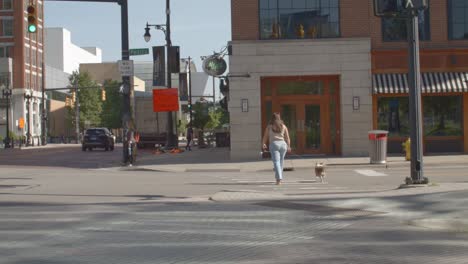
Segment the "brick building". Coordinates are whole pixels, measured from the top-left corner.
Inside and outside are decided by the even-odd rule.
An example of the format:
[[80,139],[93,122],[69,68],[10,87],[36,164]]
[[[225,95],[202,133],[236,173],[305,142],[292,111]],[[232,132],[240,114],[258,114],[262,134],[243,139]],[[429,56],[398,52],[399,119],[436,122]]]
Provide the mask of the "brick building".
[[[406,25],[404,20],[392,18],[378,18],[373,15],[373,0],[232,0],[232,34],[230,64],[230,75],[247,77],[234,77],[230,79],[231,155],[233,159],[258,157],[262,133],[268,122],[272,112],[280,112],[290,130],[293,151],[297,154],[316,154],[354,156],[368,154],[368,131],[374,129],[389,130],[389,152],[401,152],[401,142],[409,136]],[[423,102],[424,143],[425,153],[446,152],[468,152],[468,59],[468,11],[468,1],[446,0],[430,0],[430,7],[419,15],[421,47],[421,62]]]
[[[8,84],[3,86],[7,86],[12,89],[11,107],[10,114],[10,130],[17,135],[26,135],[27,131],[30,131],[32,144],[40,144],[41,126],[41,94],[43,83],[43,62],[44,58],[43,35],[43,15],[44,6],[43,1],[37,0],[2,0],[0,4],[0,67],[2,84]],[[27,26],[27,8],[30,3],[36,6],[38,21],[37,33],[28,33]],[[20,130],[16,124],[21,117],[26,121],[24,129]],[[26,104],[25,94],[33,97]]]

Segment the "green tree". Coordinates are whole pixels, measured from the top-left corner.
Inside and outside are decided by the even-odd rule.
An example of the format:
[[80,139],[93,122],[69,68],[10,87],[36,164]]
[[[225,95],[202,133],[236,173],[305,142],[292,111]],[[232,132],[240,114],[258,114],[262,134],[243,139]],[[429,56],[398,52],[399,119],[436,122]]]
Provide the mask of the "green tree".
[[209,122],[210,121],[209,108],[210,107],[209,103],[205,102],[197,102],[192,106],[193,110],[193,115],[192,126],[198,129],[199,129],[198,144],[200,146],[205,146],[204,134],[204,130]]
[[184,118],[183,119],[179,119],[177,125],[177,127],[179,134],[183,134],[185,135],[188,125],[188,121]]
[[[102,103],[101,98],[101,91],[99,86],[91,77],[88,72],[83,72],[81,73],[76,71],[69,77],[70,85],[70,92],[73,92],[75,87],[79,88],[77,95],[79,102],[80,114],[79,112],[80,122],[80,131],[84,129],[85,125],[86,124],[90,126],[99,126],[101,123]],[[75,110],[70,107],[69,110],[70,119],[74,121],[74,114]]]
[[222,109],[213,107],[211,107],[208,114],[210,118],[206,126],[209,129],[214,129],[218,128],[222,125],[221,120],[223,116],[223,112]]
[[102,113],[101,117],[102,121],[102,126],[106,127],[110,129],[117,129],[122,127],[121,110],[122,112],[122,97],[119,92],[120,82],[113,80],[106,80],[103,85],[105,90],[106,96],[106,100],[102,104]]

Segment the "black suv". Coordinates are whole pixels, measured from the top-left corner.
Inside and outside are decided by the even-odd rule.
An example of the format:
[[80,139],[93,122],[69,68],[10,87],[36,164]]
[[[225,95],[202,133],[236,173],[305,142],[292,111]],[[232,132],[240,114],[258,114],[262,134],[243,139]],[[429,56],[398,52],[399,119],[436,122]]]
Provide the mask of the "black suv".
[[104,148],[106,152],[107,151],[109,150],[113,151],[114,149],[114,137],[110,131],[106,128],[91,128],[86,130],[82,141],[82,151],[86,151],[86,149],[90,150],[90,152],[94,148]]

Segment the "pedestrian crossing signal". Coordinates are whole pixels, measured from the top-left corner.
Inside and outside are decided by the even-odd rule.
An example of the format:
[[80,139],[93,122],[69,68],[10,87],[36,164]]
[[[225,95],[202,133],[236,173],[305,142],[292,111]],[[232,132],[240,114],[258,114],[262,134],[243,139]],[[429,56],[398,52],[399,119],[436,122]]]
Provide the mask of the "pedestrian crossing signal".
[[37,29],[37,11],[36,6],[31,4],[27,8],[28,17],[27,15],[28,27],[28,32],[31,33],[36,33]]

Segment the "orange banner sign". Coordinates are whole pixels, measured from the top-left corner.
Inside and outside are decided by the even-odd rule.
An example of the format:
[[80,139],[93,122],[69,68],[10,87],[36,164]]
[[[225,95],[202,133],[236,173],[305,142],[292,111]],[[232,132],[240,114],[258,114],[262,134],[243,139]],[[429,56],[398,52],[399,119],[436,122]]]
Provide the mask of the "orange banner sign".
[[172,88],[168,88],[170,89],[153,89],[153,111],[156,112],[168,112],[177,111],[179,110],[179,106],[178,89]]
[[23,129],[25,124],[24,118],[22,116],[20,119],[19,117],[18,127],[21,129]]

